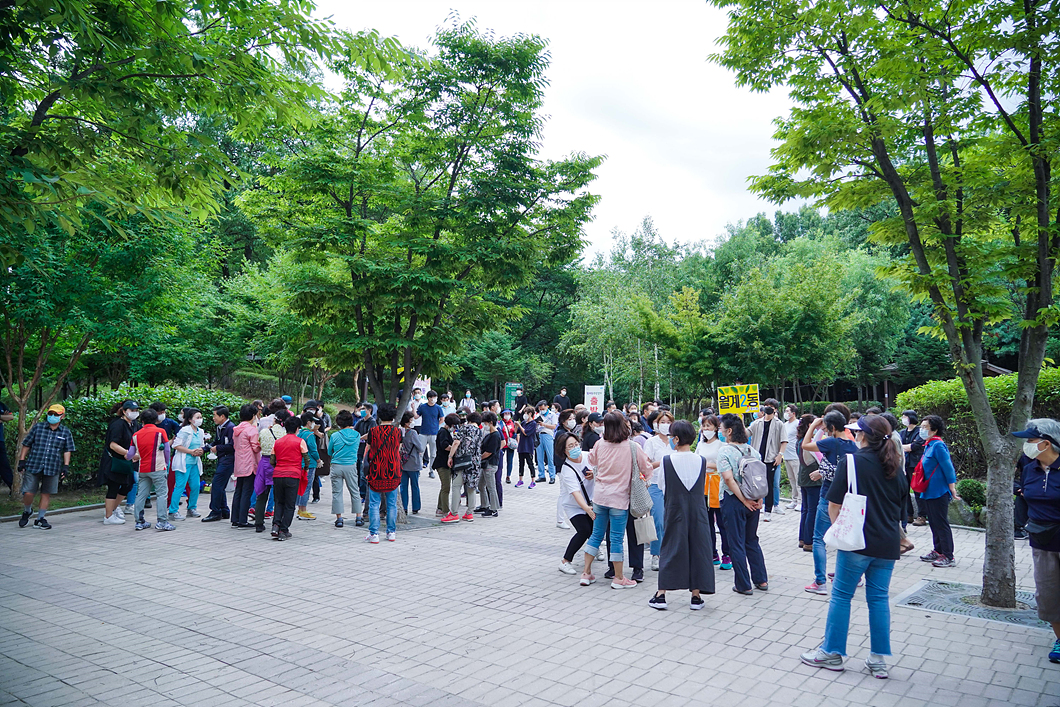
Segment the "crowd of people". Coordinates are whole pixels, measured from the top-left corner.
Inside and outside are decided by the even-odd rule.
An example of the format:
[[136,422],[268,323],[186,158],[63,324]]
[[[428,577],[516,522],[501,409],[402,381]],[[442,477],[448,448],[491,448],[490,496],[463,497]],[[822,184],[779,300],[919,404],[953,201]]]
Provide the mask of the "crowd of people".
[[[799,513],[797,548],[812,553],[814,576],[805,591],[830,597],[823,642],[800,657],[804,664],[836,671],[845,669],[851,598],[864,585],[872,643],[864,668],[875,677],[887,678],[890,643],[889,587],[895,561],[915,548],[905,533],[908,525],[931,525],[932,549],[919,558],[937,568],[955,567],[956,560],[947,507],[958,495],[942,418],[906,410],[898,418],[875,407],[862,414],[833,402],[819,418],[767,398],[748,426],[742,416],[702,410],[696,427],[659,401],[619,408],[609,401],[601,413],[571,403],[564,389],[551,400],[531,404],[520,388],[511,409],[494,400],[477,403],[469,389],[462,398],[416,389],[407,408],[361,403],[330,418],[322,401],[310,400],[298,412],[289,396],[244,404],[235,415],[223,405],[207,411],[184,407],[173,419],[164,404],[124,400],[111,411],[98,478],[107,487],[103,524],[124,525],[131,514],[135,529],[175,530],[174,522],[191,518],[265,532],[278,542],[290,539],[294,520],[316,520],[307,505],[318,501],[321,479],[331,476],[333,525],[344,528],[348,495],[354,526],[368,526],[364,542],[379,544],[384,516],[386,541],[395,542],[399,515],[423,511],[420,475],[425,470],[440,481],[434,514],[446,525],[500,516],[505,488],[517,470],[515,487],[560,483],[556,507],[556,526],[574,531],[560,559],[559,572],[578,576],[582,587],[597,583],[593,562],[608,561],[604,577],[614,589],[634,588],[645,579],[645,548],[659,580],[648,606],[664,611],[673,592],[689,591],[691,610],[700,610],[717,586],[717,572],[732,571],[732,591],[746,597],[771,590],[766,559],[758,536],[759,524],[787,511]],[[1018,532],[1030,536],[1039,617],[1052,625],[1057,638],[1048,659],[1060,663],[1060,474],[1060,422],[1040,418],[1015,435],[1025,439],[1016,482]],[[49,530],[46,512],[76,446],[58,403],[26,435],[19,450],[24,510],[18,526],[28,526],[35,496],[41,494],[34,526]],[[218,462],[209,484],[203,477],[203,456]],[[198,512],[199,492],[209,487],[209,512]],[[790,500],[781,505],[782,473],[788,481]],[[153,492],[156,519],[146,520]],[[837,549],[831,573],[827,566],[831,546]],[[229,504],[227,487],[236,480]]]

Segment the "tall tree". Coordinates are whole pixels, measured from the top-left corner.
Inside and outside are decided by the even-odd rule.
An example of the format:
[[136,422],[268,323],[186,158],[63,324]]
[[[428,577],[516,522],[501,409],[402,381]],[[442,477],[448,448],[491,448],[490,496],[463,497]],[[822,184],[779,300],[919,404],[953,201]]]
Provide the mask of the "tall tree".
[[[1060,22],[1060,5],[1044,0],[944,3],[915,0],[801,3],[794,0],[711,0],[729,11],[730,24],[716,61],[736,72],[738,82],[759,91],[786,84],[796,105],[778,124],[772,171],[754,182],[754,189],[777,201],[803,196],[837,209],[895,202],[898,216],[875,227],[874,237],[908,247],[910,255],[898,263],[893,272],[915,298],[929,300],[967,394],[988,461],[988,529],[982,600],[992,606],[1015,607],[1015,578],[1010,483],[1017,447],[998,425],[986,394],[982,373],[983,335],[986,325],[1014,317],[1022,322],[1017,390],[1011,416],[1011,429],[1021,428],[1029,417],[1050,325],[1056,321],[1053,274],[1060,237],[1060,210],[1055,209],[1052,162],[1055,158],[1060,118],[1048,103],[1060,90],[1055,28]],[[1007,290],[1023,292],[1021,307],[1012,307]]]

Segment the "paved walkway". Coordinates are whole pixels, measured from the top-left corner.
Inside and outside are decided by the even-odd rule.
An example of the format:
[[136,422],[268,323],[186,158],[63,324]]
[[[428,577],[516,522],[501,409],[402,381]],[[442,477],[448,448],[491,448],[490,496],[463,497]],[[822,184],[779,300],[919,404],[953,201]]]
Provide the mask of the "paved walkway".
[[[612,591],[604,582],[585,589],[555,568],[570,533],[554,527],[556,485],[528,490],[505,486],[507,505],[500,518],[398,532],[397,544],[364,545],[360,528],[333,528],[328,488],[316,506],[317,521],[295,523],[293,540],[283,543],[220,523],[180,522],[175,533],[135,532],[131,526],[102,526],[100,510],[54,517],[51,531],[0,524],[0,704],[56,707],[107,704],[212,707],[340,705],[580,705],[755,705],[899,705],[1060,705],[1060,667],[1047,662],[1048,632],[970,618],[893,609],[892,639],[896,656],[890,680],[879,681],[858,670],[868,650],[867,617],[859,592],[853,615],[850,670],[839,675],[802,666],[797,655],[821,640],[828,599],[801,590],[811,577],[811,556],[796,547],[796,517],[791,512],[762,527],[771,591],[746,598],[731,592],[728,572],[702,612],[689,612],[681,594],[671,594],[671,611],[658,613],[645,605],[654,588],[654,573],[636,590]],[[892,585],[893,598],[927,575],[978,584],[983,552],[983,534],[956,530],[958,568],[940,571],[914,559],[899,561]],[[1017,545],[1018,585],[1031,589],[1029,549]],[[928,528],[915,528],[911,536],[920,551],[929,544]],[[424,499],[435,498],[437,481],[423,478]]]

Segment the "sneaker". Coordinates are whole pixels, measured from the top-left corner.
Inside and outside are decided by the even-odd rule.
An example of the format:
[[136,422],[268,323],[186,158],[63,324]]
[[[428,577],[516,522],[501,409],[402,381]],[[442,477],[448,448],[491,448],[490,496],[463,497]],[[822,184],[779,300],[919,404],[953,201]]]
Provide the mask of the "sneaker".
[[340,528],[344,527],[344,522],[342,518],[337,518],[334,523],[334,524],[336,528]]
[[515,487],[519,487],[523,486],[523,482],[524,483],[522,479],[518,479],[520,480],[515,484]]
[[1060,663],[1060,639],[1057,639],[1054,644],[1051,651],[1048,655],[1048,659],[1053,663]]
[[287,533],[279,532],[273,536],[276,541],[285,541],[288,537]]
[[723,570],[732,570],[732,563],[731,558],[727,555],[722,555],[720,569]]
[[151,523],[143,520],[138,520],[134,526],[137,531],[143,530],[147,529],[151,527]]
[[813,581],[803,589],[807,592],[819,595],[828,595],[829,591],[828,590],[827,583],[819,584]]
[[155,530],[160,531],[171,531],[177,529],[170,522],[166,521],[159,521],[154,526]]
[[31,511],[24,511],[21,515],[18,524],[20,528],[26,527],[29,521],[31,515]]
[[264,525],[255,525],[254,529],[256,533],[262,533],[266,530],[265,529]]
[[118,516],[116,513],[112,513],[112,515],[103,519],[103,524],[108,525],[114,525],[125,524],[126,521]]
[[355,520],[355,526],[359,527],[363,527],[364,523],[364,521],[362,517],[358,516]]
[[914,526],[921,527],[928,525],[926,518],[922,517],[917,517],[912,523]]
[[442,523],[456,523],[460,521],[460,516],[459,516],[451,512],[448,515],[444,516],[441,520]]
[[536,482],[540,483],[544,483],[546,480],[547,479],[543,476],[541,476],[536,478]]
[[1016,528],[1014,532],[1014,539],[1026,539],[1027,535],[1024,529],[1020,528]]
[[476,513],[480,513],[488,509],[488,507],[484,506],[478,506],[471,512]]
[[535,488],[536,484],[536,482],[535,481],[531,481],[528,486],[529,489],[531,489]]
[[435,478],[435,473],[432,469],[430,472],[429,470],[428,478]]
[[562,560],[558,568],[560,572],[569,575],[578,574],[572,565],[573,564],[563,561]]
[[462,520],[468,522],[473,522],[474,520],[474,516],[471,512],[467,512],[462,516]]
[[690,610],[695,611],[701,610],[705,607],[705,603],[701,596],[692,596],[690,602]]
[[[865,583],[864,575],[858,581],[857,587],[863,587]],[[834,573],[828,573],[828,580],[834,582]]]
[[763,522],[771,522],[771,512],[764,511],[761,518]]
[[149,496],[145,503],[145,508],[149,509],[152,508],[152,504],[150,498]]
[[556,483],[556,479],[551,477],[548,483],[550,484],[554,484]]
[[274,517],[274,512],[272,511],[266,511],[264,515],[264,519],[269,519]]
[[175,513],[169,513],[169,521],[179,520],[183,520],[187,517],[185,515],[180,513],[179,510]]
[[34,522],[34,526],[43,529],[51,529],[52,527],[50,523],[44,518],[37,518]]
[[298,511],[297,516],[299,520],[315,520],[317,516],[307,511]]
[[613,579],[611,583],[611,589],[620,589],[633,588],[638,586],[637,582],[629,578],[624,578],[620,579]]
[[873,661],[871,657],[865,660],[864,664],[867,671],[874,677],[878,679],[887,679],[889,675],[886,663],[882,659],[878,661]]
[[314,504],[319,503],[320,500],[319,497],[316,497],[311,500],[312,501],[310,502]]
[[614,571],[612,567],[608,567],[610,568],[605,572],[604,577],[605,579],[609,579],[609,580],[614,578]]
[[927,554],[920,557],[921,560],[925,562],[930,562],[932,563],[940,557],[940,555],[937,551],[933,550]]
[[667,604],[665,595],[655,594],[648,602],[649,606],[658,610],[667,610]]
[[289,539],[293,536],[292,535],[289,531],[283,531],[281,535],[279,536],[285,539]]
[[566,530],[571,529],[571,526],[565,521],[557,521],[556,527],[560,529],[562,529]]
[[637,583],[640,583],[644,581],[643,568],[637,568],[633,570],[630,579]]
[[435,515],[438,517],[443,517],[447,514],[440,509],[436,509]]
[[280,532],[276,526],[273,526],[270,535],[275,538],[279,536]]
[[596,582],[596,579],[595,575],[583,573],[580,578],[580,582],[579,582],[581,586],[588,586]]
[[[193,518],[198,518],[202,515],[195,509],[188,509],[186,513],[186,517]],[[266,513],[266,517],[269,517],[270,514]]]
[[722,563],[721,562],[718,555],[716,553],[713,558],[713,562],[714,566],[718,566]]
[[135,513],[135,509],[133,504],[126,504],[123,513],[123,518],[125,514],[131,515]]
[[492,510],[486,510],[480,515],[484,518],[498,517],[500,512]]
[[256,509],[252,507],[248,509],[248,515],[253,517],[256,513]]
[[939,568],[946,568],[955,567],[956,563],[954,559],[941,556],[932,563],[933,566]]
[[605,548],[601,547],[598,551],[596,558],[599,561],[606,561],[607,557]]
[[656,555],[651,555],[651,564],[650,566],[652,571],[659,571],[660,560],[660,556]]
[[789,510],[796,511],[798,510],[798,506],[797,502],[793,501],[788,504],[787,504],[786,508]]
[[396,536],[396,532],[387,532],[386,537],[387,541],[392,542],[396,542],[397,537]]
[[774,505],[772,513],[774,513],[777,515],[785,515],[785,511],[783,509],[780,505]]
[[510,476],[506,476],[505,481],[506,484],[510,484],[511,482],[511,478]]
[[843,658],[840,654],[829,654],[819,647],[813,651],[804,653],[800,656],[803,663],[812,667],[819,667],[838,672],[844,671]]
[[376,534],[367,534],[364,540],[365,543],[376,544],[380,543],[380,537]]
[[120,506],[117,506],[114,510],[113,514],[117,515],[120,519],[124,520],[125,518],[125,513]]

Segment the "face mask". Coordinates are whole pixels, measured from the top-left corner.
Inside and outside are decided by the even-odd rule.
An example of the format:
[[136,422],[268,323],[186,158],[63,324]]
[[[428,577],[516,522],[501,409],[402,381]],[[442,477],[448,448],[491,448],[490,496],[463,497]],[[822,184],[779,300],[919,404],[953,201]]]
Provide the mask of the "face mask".
[[164,413],[158,413],[158,421],[161,422],[165,420],[166,418],[166,414]]
[[529,421],[531,417],[531,415],[529,414],[523,414],[522,418],[523,418],[524,421]]
[[361,418],[365,418],[367,415],[367,411],[365,410],[361,410],[360,412],[359,410],[359,415]]
[[710,430],[703,432],[703,439],[709,441],[714,439],[717,434],[716,431]]
[[465,394],[465,398],[468,399],[472,398],[471,397],[471,393],[469,392]]
[[419,401],[421,398],[421,396],[417,395],[413,398],[417,401]]
[[901,424],[904,426],[908,427],[910,423],[910,421],[908,417],[902,417],[901,420]]
[[604,431],[604,427],[602,425],[600,426],[594,426],[593,429],[598,435],[602,435]]
[[511,419],[511,415],[509,414],[505,414],[502,416],[505,421],[509,421]]
[[1035,459],[1045,451],[1038,448],[1038,443],[1028,441],[1023,444],[1023,453],[1030,459]]
[[669,423],[660,423],[655,427],[660,434],[667,435],[669,434],[670,427]]
[[921,427],[918,434],[921,440],[925,441],[930,438],[930,433],[926,429]]
[[436,400],[437,399],[433,397],[429,397],[427,398],[427,402],[430,406],[431,405],[435,404]]
[[676,449],[677,447],[675,438],[670,438],[669,445],[671,449]]
[[634,408],[630,410],[629,414],[637,414],[638,412],[639,411],[635,408]]
[[786,415],[786,419],[790,421],[794,419],[795,417],[795,413],[790,411],[788,411]]
[[[130,420],[136,420],[139,416],[139,411],[129,410],[126,414]],[[165,418],[159,417],[159,421]]]
[[771,415],[775,412],[774,408],[768,406],[763,408],[763,413],[766,415]]
[[53,425],[58,424],[61,420],[61,416],[52,414],[47,414],[47,422]]
[[575,447],[567,451],[568,456],[572,460],[577,461],[582,457],[582,451],[579,447]]
[[561,390],[560,393],[561,396],[566,396],[567,392],[566,390]]
[[718,434],[718,439],[723,442],[726,440],[726,435],[723,431],[719,430],[717,434]]
[[575,425],[575,422],[573,418],[569,418],[565,421],[564,425],[566,429],[570,430],[574,429]]
[[197,428],[201,428],[203,423],[203,419],[200,417],[196,417],[192,419],[192,425]]
[[518,397],[522,397],[523,395],[523,391],[519,390],[516,392],[516,396]]
[[753,412],[752,415],[752,419],[755,420],[759,418],[759,414],[757,412]]

